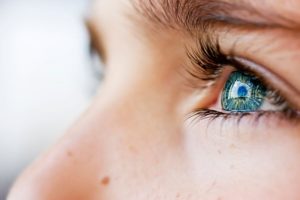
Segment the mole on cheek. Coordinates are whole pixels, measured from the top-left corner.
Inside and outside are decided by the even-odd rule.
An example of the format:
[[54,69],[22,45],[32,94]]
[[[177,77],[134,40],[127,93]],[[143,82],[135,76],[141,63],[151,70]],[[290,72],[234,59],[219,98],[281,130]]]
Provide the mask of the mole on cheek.
[[105,177],[101,180],[102,185],[103,184],[104,185],[108,185],[110,181],[110,178],[107,176]]

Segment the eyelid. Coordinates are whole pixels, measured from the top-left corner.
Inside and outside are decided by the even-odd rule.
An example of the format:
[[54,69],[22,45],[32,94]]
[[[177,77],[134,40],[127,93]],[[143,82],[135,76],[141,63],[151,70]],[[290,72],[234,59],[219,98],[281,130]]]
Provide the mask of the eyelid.
[[277,75],[276,75],[267,68],[253,62],[252,62],[245,58],[236,56],[231,56],[230,59],[238,63],[240,67],[245,69],[247,71],[254,72],[256,76],[258,76],[264,82],[269,85],[273,88],[277,89],[285,98],[293,108],[297,110],[297,111],[300,110],[300,95],[299,91],[288,82],[284,80]]

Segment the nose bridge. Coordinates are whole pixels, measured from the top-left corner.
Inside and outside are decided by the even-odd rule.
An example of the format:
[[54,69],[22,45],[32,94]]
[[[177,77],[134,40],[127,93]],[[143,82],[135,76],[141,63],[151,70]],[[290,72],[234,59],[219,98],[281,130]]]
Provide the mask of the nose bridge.
[[[115,170],[115,165],[124,164],[128,166],[128,161],[124,160],[132,153],[134,144],[139,143],[141,149],[150,144],[156,138],[162,139],[161,130],[167,130],[168,127],[174,125],[166,123],[166,119],[173,121],[170,116],[172,104],[168,103],[170,97],[168,95],[164,96],[162,91],[169,89],[156,87],[151,80],[147,81],[142,84],[138,84],[135,80],[132,84],[128,83],[115,86],[113,91],[106,88],[112,88],[112,84],[104,86],[101,93],[95,100],[86,113],[82,115],[81,119],[69,130],[61,140],[31,166],[24,173],[17,182],[12,191],[9,200],[15,200],[26,199],[31,200],[82,199],[89,200],[98,199],[96,200],[106,199],[106,186],[112,180],[108,173],[114,170],[119,174],[123,172],[119,167]],[[161,134],[158,138],[155,134]],[[163,134],[166,138],[167,141],[167,134]],[[139,85],[133,88],[132,85]]]
[[[28,168],[17,182],[8,199],[11,200],[21,200],[19,199],[31,200],[44,199],[42,200],[70,199],[74,200],[79,199],[105,199],[101,196],[102,180],[106,178],[104,172],[106,169],[105,163],[107,152],[109,148],[110,132],[108,128],[115,119],[109,116],[111,111],[100,110],[95,103],[74,126],[68,132],[59,142],[43,155],[32,165]],[[103,182],[108,182],[107,178]]]
[[[112,171],[113,165],[122,163],[122,159],[128,156],[127,152],[133,150],[129,143],[133,144],[137,141],[146,139],[140,134],[152,131],[152,135],[148,140],[152,138],[155,131],[151,127],[151,125],[159,126],[153,122],[149,123],[155,112],[165,112],[159,109],[150,109],[153,95],[142,95],[137,91],[133,90],[126,95],[114,96],[106,93],[96,98],[94,103],[75,125],[71,128],[57,144],[51,148],[25,171],[14,187],[8,200],[41,200],[81,199],[90,200],[96,199],[98,200],[105,199],[106,186],[111,180],[108,172]],[[149,119],[142,120],[146,115]],[[134,94],[138,98],[131,98]]]

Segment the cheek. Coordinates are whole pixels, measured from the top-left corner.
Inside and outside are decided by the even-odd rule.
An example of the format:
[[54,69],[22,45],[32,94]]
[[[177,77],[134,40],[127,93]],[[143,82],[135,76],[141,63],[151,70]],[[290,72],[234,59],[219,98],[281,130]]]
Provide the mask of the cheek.
[[[299,167],[300,163],[298,156],[300,152],[300,142],[299,127],[292,128],[286,124],[280,128],[269,128],[275,126],[250,126],[243,123],[238,126],[230,126],[226,120],[221,123],[218,119],[214,121],[204,120],[197,122],[187,122],[185,133],[185,147],[188,157],[190,168],[195,172],[195,176],[199,184],[203,184],[203,180],[210,180],[214,183],[211,192],[216,192],[232,198],[245,199],[245,195],[250,199],[297,199],[300,197],[297,188],[300,183],[300,171]],[[274,188],[281,188],[275,191]]]

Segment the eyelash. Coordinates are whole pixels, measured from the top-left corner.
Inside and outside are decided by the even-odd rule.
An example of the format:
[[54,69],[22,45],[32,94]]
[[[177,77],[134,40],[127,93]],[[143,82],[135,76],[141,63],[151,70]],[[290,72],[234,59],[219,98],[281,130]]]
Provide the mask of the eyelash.
[[267,80],[263,76],[259,75],[251,70],[248,67],[234,59],[233,55],[228,56],[224,54],[221,50],[218,40],[213,40],[208,37],[204,39],[200,39],[198,43],[197,48],[191,51],[188,50],[188,56],[192,63],[194,67],[190,68],[187,68],[188,73],[199,80],[207,82],[206,87],[209,87],[219,79],[222,74],[223,70],[228,66],[232,66],[234,69],[239,70],[255,76],[259,78],[262,83],[267,87],[268,94],[267,96],[270,100],[272,105],[277,106],[282,106],[283,108],[281,112],[275,111],[259,111],[251,113],[249,112],[237,113],[239,112],[223,112],[207,109],[198,109],[194,111],[190,117],[194,117],[195,116],[201,119],[205,118],[206,119],[212,120],[220,118],[224,120],[234,117],[239,123],[243,117],[251,115],[255,115],[255,121],[267,115],[280,114],[284,119],[293,120],[299,118],[299,112],[295,111],[285,98],[281,95],[280,91],[269,85]]

